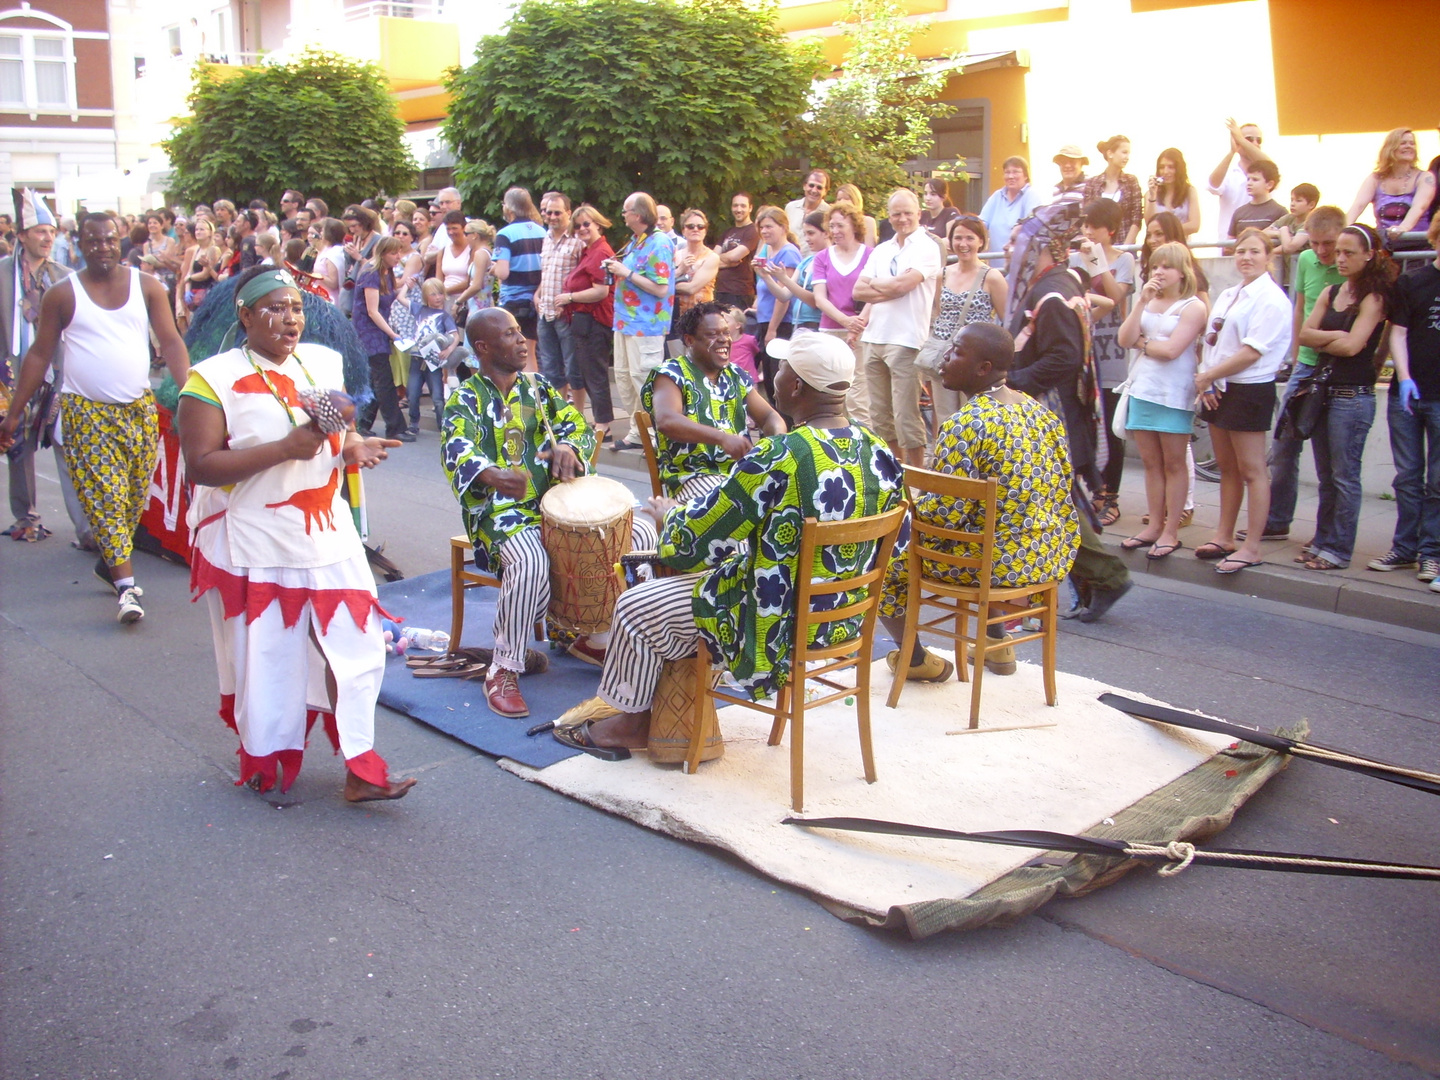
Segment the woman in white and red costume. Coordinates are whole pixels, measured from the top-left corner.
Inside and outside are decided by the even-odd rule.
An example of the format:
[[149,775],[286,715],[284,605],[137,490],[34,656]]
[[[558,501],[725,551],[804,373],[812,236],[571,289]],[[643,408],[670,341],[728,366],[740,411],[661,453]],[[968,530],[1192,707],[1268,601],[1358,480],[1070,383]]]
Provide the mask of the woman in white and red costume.
[[302,298],[288,272],[256,267],[236,283],[237,316],[247,342],[193,366],[181,396],[178,417],[187,477],[196,484],[188,520],[193,535],[192,592],[209,604],[221,693],[221,717],[240,735],[241,782],[267,792],[281,775],[281,791],[288,790],[298,774],[309,728],[318,716],[347,764],[346,800],[399,799],[415,781],[390,782],[385,762],[373,749],[374,710],[383,675],[385,653],[374,581],[345,496],[345,466],[374,467],[397,441],[361,438],[350,425],[354,416],[313,416],[301,404],[307,390],[343,386],[342,357],[330,348],[299,342],[305,323]]

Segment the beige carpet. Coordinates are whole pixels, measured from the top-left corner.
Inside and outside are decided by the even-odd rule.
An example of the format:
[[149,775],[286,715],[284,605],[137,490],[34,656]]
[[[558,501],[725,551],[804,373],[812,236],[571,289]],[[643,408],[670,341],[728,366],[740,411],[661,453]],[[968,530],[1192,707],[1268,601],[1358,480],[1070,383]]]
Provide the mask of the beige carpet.
[[[1097,702],[1101,693],[1120,689],[1063,672],[1058,678],[1059,705],[1045,707],[1039,667],[1022,663],[1016,676],[985,678],[981,725],[1055,722],[1055,727],[947,736],[968,723],[969,684],[908,684],[897,710],[884,707],[890,676],[882,661],[872,673],[872,720],[878,782],[868,786],[863,779],[854,709],[837,702],[807,714],[805,748],[805,817],[850,816],[876,818],[967,831],[1038,829],[1080,834],[1199,765],[1231,742],[1228,738],[1141,722]],[[979,844],[818,831],[779,824],[789,814],[789,735],[776,747],[766,746],[769,722],[763,714],[731,706],[719,713],[727,754],[690,777],[677,766],[654,765],[642,754],[616,764],[581,755],[539,770],[502,759],[501,766],[522,777],[670,835],[724,847],[767,875],[859,912],[881,917],[892,907],[939,899],[962,899],[1034,857],[1036,851]]]

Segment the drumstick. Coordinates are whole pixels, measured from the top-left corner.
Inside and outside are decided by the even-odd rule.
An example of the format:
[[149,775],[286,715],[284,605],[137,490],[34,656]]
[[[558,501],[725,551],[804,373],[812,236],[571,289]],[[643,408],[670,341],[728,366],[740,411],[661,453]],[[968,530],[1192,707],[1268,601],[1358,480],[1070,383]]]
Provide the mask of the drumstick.
[[[552,446],[552,454],[558,446],[558,441],[543,409],[538,407],[537,412]],[[534,388],[538,391],[537,373],[533,372],[524,373]],[[587,463],[581,459],[582,473],[588,473]]]

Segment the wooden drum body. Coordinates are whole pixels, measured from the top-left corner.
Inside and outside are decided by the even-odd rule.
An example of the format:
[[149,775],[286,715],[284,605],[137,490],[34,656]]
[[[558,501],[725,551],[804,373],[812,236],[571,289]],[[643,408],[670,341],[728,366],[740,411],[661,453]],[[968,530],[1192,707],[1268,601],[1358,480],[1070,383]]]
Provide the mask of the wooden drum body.
[[551,598],[547,614],[557,628],[571,634],[601,633],[609,629],[622,584],[614,568],[621,555],[630,551],[634,500],[628,489],[618,481],[591,475],[551,487],[541,499],[542,539],[550,560]]
[[[665,660],[652,704],[647,751],[652,761],[673,763],[686,761],[694,728],[695,682],[695,659]],[[714,700],[707,693],[701,705],[707,717],[710,734],[699,758],[702,762],[718,759],[724,755],[724,741],[719,729]],[[711,669],[708,688],[713,689],[718,683],[721,673],[718,669]]]

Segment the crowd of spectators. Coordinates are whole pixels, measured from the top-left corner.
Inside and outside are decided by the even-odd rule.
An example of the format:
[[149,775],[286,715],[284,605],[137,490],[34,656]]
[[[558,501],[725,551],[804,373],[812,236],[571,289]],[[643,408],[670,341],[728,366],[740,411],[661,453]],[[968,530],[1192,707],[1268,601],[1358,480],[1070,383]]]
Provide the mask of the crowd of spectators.
[[[761,205],[746,191],[732,194],[727,223],[713,223],[702,209],[673,210],[638,190],[619,207],[620,230],[597,208],[558,192],[506,191],[498,224],[466,216],[458,190],[444,188],[427,205],[383,196],[338,209],[288,189],[275,212],[259,198],[242,209],[222,197],[181,215],[166,207],[124,221],[124,259],[165,283],[182,329],[215,282],[256,265],[290,265],[350,318],[369,358],[375,398],[360,426],[384,422],[387,437],[414,441],[427,392],[435,409],[472,360],[462,330],[471,314],[497,304],[513,314],[528,342],[529,364],[592,418],[607,447],[638,450],[636,431],[613,432],[612,372],[622,415],[636,411],[647,375],[684,347],[675,329],[681,313],[714,300],[734,310],[735,363],[750,364],[768,399],[789,338],[814,332],[844,339],[857,358],[847,410],[913,465],[929,460],[938,424],[962,404],[936,375],[958,331],[974,323],[1009,324],[1023,349],[1027,312],[1016,307],[1041,275],[1010,258],[1010,246],[1036,215],[1070,215],[1077,233],[1062,260],[1079,287],[1068,301],[1087,323],[1088,420],[1098,445],[1087,501],[1099,527],[1116,524],[1127,441],[1135,444],[1145,469],[1146,515],[1122,546],[1162,559],[1178,551],[1194,505],[1193,431],[1197,417],[1208,424],[1221,482],[1220,522],[1194,554],[1229,574],[1262,561],[1262,542],[1289,538],[1304,442],[1311,441],[1320,487],[1319,519],[1301,565],[1319,571],[1347,567],[1354,549],[1361,459],[1382,368],[1394,366],[1387,416],[1395,459],[1398,521],[1392,550],[1371,569],[1415,568],[1426,582],[1440,577],[1440,263],[1428,256],[1399,261],[1393,256],[1434,249],[1440,158],[1421,168],[1413,131],[1391,131],[1347,212],[1323,203],[1314,184],[1297,183],[1280,203],[1281,174],[1256,125],[1229,122],[1224,155],[1198,183],[1178,147],[1161,149],[1145,181],[1130,172],[1132,141],[1119,133],[1096,144],[1100,170],[1078,144],[1059,148],[1053,185],[1035,181],[1024,157],[1005,159],[1002,184],[974,215],[955,205],[950,184],[939,178],[883,194],[881,219],[866,214],[864,194],[816,169],[786,205]],[[1215,296],[1188,245],[1213,235],[1234,285]],[[1277,409],[1293,420],[1305,399],[1323,399],[1303,431],[1286,422],[1273,440]],[[67,218],[57,234],[55,259],[78,261]],[[1203,221],[1200,186],[1219,199],[1219,221]]]

